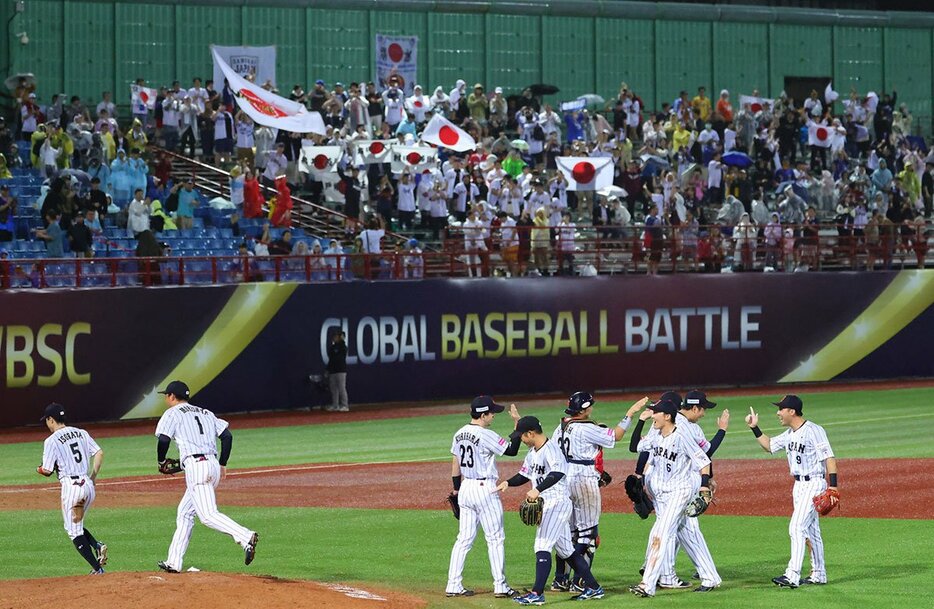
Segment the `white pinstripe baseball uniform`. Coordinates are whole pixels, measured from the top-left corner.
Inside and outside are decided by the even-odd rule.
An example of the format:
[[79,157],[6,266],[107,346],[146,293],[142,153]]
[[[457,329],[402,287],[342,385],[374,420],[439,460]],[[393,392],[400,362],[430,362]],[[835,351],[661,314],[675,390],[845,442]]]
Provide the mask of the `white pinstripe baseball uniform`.
[[159,421],[155,432],[156,436],[164,435],[176,441],[186,481],[186,491],[178,507],[175,533],[170,546],[166,565],[178,571],[182,570],[183,559],[189,543],[193,528],[195,515],[208,527],[229,535],[242,547],[246,547],[253,537],[254,532],[240,525],[219,511],[216,502],[215,490],[220,480],[221,467],[217,459],[216,439],[227,428],[229,424],[205,409],[183,402],[165,411]]
[[451,555],[446,593],[456,594],[463,591],[463,570],[466,556],[472,547],[477,531],[478,524],[482,527],[486,541],[495,594],[504,593],[510,591],[504,572],[504,547],[503,508],[499,494],[490,493],[496,488],[498,478],[495,457],[503,455],[509,446],[509,442],[490,429],[474,424],[466,424],[454,434],[450,453],[458,459],[462,480],[457,496],[460,508],[459,531]]
[[533,487],[538,487],[549,473],[558,472],[565,474],[559,481],[540,493],[543,503],[542,522],[537,528],[534,548],[535,552],[550,552],[554,549],[560,558],[568,558],[574,551],[570,529],[570,519],[573,508],[570,499],[567,481],[568,463],[557,442],[549,439],[538,449],[530,448],[519,471],[521,475],[530,480]]
[[[96,496],[94,481],[88,475],[89,467],[92,459],[101,449],[89,434],[84,430],[70,426],[65,426],[52,434],[44,441],[42,467],[47,473],[56,469],[61,486],[61,507],[65,530],[71,540],[84,534],[84,519]],[[74,508],[83,504],[83,512],[76,514],[80,517],[76,522]]]
[[685,519],[684,510],[697,493],[700,486],[700,477],[697,473],[711,462],[706,454],[687,434],[676,427],[666,437],[660,433],[646,435],[638,444],[638,452],[648,452],[652,472],[647,483],[655,504],[656,519],[649,536],[651,547],[641,585],[649,595],[654,595],[657,583],[664,567],[665,558],[676,539],[678,529]]
[[798,585],[806,547],[806,541],[810,541],[811,551],[812,579],[822,583],[827,581],[823,544],[819,522],[819,516],[813,504],[813,497],[824,492],[827,487],[825,476],[825,461],[834,456],[825,431],[822,427],[810,421],[805,421],[797,430],[787,429],[781,434],[770,439],[770,453],[786,450],[791,475],[795,478],[793,493],[794,510],[789,526],[789,533],[791,541],[791,555],[785,575],[793,584]]

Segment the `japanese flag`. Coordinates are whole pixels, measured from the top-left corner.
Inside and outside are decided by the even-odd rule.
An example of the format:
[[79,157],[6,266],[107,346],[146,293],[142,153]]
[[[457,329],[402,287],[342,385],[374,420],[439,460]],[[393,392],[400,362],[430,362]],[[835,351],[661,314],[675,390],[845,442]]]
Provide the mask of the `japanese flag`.
[[568,182],[567,191],[595,191],[612,185],[614,174],[612,158],[608,157],[556,157],[557,166]]
[[833,128],[823,124],[810,121],[808,124],[808,145],[817,146],[825,148],[829,148],[833,141],[835,134]]
[[337,203],[345,203],[346,183],[341,179],[337,173],[322,173],[320,176],[323,187],[323,194],[326,202]]
[[338,146],[304,146],[301,152],[299,166],[299,171],[303,173],[308,173],[316,175],[336,172],[338,163],[342,156],[342,149]]
[[395,140],[358,140],[355,144],[355,149],[360,163],[367,164],[372,164],[389,162],[390,152]]
[[154,109],[156,100],[158,93],[156,89],[152,88],[144,87],[133,84],[131,87],[131,105],[135,108],[144,106],[150,110]]
[[400,174],[407,169],[411,172],[421,172],[434,168],[437,162],[437,150],[426,146],[394,146],[391,150],[391,169],[394,174]]
[[439,114],[435,114],[425,128],[421,136],[421,141],[458,152],[462,152],[472,150],[476,148],[476,142],[470,135]]
[[770,110],[774,108],[774,100],[766,98],[753,96],[741,95],[740,98],[740,107],[742,108],[749,104],[750,109],[754,114],[765,110]]

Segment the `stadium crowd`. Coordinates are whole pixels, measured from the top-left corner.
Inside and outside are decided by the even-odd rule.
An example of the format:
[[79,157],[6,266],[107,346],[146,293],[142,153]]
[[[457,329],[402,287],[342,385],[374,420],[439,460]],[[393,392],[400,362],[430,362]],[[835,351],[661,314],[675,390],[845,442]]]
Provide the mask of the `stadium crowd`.
[[[109,213],[132,234],[191,226],[192,208],[205,202],[191,184],[173,184],[171,159],[167,155],[149,156],[148,145],[154,143],[230,170],[230,201],[243,218],[267,218],[271,227],[290,227],[293,189],[305,190],[310,201],[336,207],[346,215],[345,238],[360,253],[379,254],[385,230],[462,239],[470,274],[490,274],[489,256],[497,253],[507,274],[574,272],[574,252],[589,245],[580,237],[586,226],[598,239],[626,241],[646,259],[649,272],[657,272],[663,253],[686,268],[793,270],[803,265],[815,267],[820,231],[834,230],[838,242],[868,255],[866,267],[889,266],[896,254],[914,255],[923,268],[934,193],[934,152],[915,134],[911,111],[892,94],[851,93],[840,104],[832,91],[812,91],[808,99],[762,99],[756,90],[741,104],[725,88],[712,100],[702,86],[650,112],[637,92],[622,82],[617,97],[608,103],[591,95],[554,109],[531,87],[514,96],[459,80],[449,92],[439,85],[429,95],[417,84],[409,96],[392,81],[381,91],[373,82],[328,85],[319,79],[309,91],[296,84],[287,96],[322,114],[327,135],[289,133],[257,125],[237,109],[233,91],[196,78],[187,90],[177,82],[160,89],[152,110],[138,98],[124,117],[108,91],[91,111],[80,98],[55,95],[42,106],[33,87],[24,80],[14,94],[19,104],[16,125],[0,127],[0,180],[9,175],[8,166],[31,163],[49,180],[37,203],[47,224],[59,223],[61,230],[42,228],[35,236],[48,242],[50,257],[60,254],[61,232],[82,251],[85,231],[95,232]],[[366,162],[358,143],[375,139],[416,146],[423,127],[438,112],[471,134],[478,144],[473,153],[459,154],[439,148],[437,165],[424,171],[394,170],[389,162]],[[599,192],[574,192],[555,163],[558,156],[610,157],[613,165],[613,187]],[[332,178],[323,179],[300,164],[302,146],[337,145],[343,150]],[[17,201],[0,190],[0,240],[10,240]],[[269,244],[261,237],[245,244],[263,254]],[[265,201],[260,183],[277,189],[273,199]],[[406,251],[420,250],[415,242],[403,244]],[[28,142],[28,151],[17,150],[16,142]]]

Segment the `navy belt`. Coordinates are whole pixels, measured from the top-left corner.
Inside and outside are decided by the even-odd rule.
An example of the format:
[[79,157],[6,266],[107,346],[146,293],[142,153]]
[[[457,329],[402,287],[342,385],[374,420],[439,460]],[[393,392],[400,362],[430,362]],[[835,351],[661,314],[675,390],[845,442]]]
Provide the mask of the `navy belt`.
[[595,460],[586,460],[568,459],[568,463],[573,464],[580,465],[589,466],[595,465]]
[[188,456],[195,459],[199,461],[203,461],[207,459],[207,456],[204,454],[193,454]]
[[79,480],[80,478],[80,476],[68,476],[73,480]]
[[811,480],[811,476],[803,476],[795,475],[793,476],[796,481],[806,481],[806,482]]

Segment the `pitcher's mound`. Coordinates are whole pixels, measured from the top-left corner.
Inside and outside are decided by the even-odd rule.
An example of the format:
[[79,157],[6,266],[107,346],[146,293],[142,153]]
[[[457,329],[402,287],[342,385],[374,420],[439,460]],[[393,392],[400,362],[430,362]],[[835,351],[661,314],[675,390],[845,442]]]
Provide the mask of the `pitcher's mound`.
[[401,609],[424,607],[427,602],[416,597],[360,586],[280,579],[269,577],[214,573],[192,573],[172,574],[151,572],[147,573],[108,573],[102,576],[92,576],[0,581],[0,604],[5,609],[36,609],[40,607],[115,609],[135,608],[140,609],[177,609],[182,606],[203,609],[254,609],[259,606],[268,609]]

